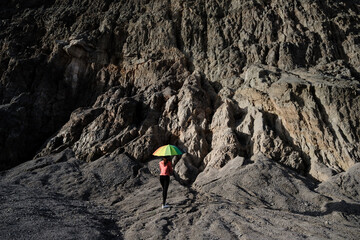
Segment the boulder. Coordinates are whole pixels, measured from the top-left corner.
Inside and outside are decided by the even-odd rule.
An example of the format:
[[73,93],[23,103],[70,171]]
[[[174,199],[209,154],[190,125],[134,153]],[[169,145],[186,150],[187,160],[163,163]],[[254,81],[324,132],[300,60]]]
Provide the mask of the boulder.
[[198,173],[198,169],[197,168],[193,166],[191,159],[191,155],[190,157],[188,154],[184,154],[176,164],[174,168],[174,174],[179,181],[185,184],[189,184],[193,182],[196,178]]

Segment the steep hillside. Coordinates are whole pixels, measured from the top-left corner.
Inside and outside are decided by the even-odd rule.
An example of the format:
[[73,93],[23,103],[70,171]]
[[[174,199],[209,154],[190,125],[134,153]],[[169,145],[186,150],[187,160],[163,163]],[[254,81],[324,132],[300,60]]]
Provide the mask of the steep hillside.
[[[360,5],[359,1],[309,0],[181,1],[109,1],[16,0],[0,2],[0,170],[0,183],[9,186],[4,189],[4,202],[15,201],[24,205],[25,197],[11,195],[10,191],[28,192],[33,200],[37,194],[32,188],[38,189],[40,195],[51,198],[51,206],[69,208],[65,199],[53,199],[58,194],[76,201],[74,211],[81,207],[87,208],[88,212],[78,212],[79,219],[97,211],[83,200],[107,206],[107,217],[96,216],[88,226],[104,224],[94,238],[145,238],[148,223],[165,225],[159,232],[148,226],[156,238],[188,238],[199,229],[211,229],[208,235],[195,235],[200,238],[215,237],[276,238],[279,232],[290,231],[283,239],[300,239],[305,237],[354,239],[359,225],[359,193],[360,129]],[[183,207],[164,219],[163,212],[154,210],[157,205],[143,206],[136,199],[140,197],[155,201],[160,193],[154,170],[157,166],[152,154],[157,147],[169,143],[179,146],[187,153],[172,160],[175,168],[174,202]],[[301,227],[284,226],[284,212]],[[26,206],[6,217],[28,214]],[[319,227],[311,233],[304,231],[317,222]],[[341,223],[337,226],[327,224],[334,220]],[[264,229],[255,231],[252,224]],[[251,218],[242,218],[246,212]],[[112,221],[108,214],[116,216]],[[37,237],[47,238],[52,234]]]
[[[1,136],[1,168],[8,168],[33,157],[43,143],[65,123],[73,110],[81,106],[86,108],[75,112],[70,120],[76,127],[62,130],[73,136],[66,139],[58,135],[43,152],[52,152],[61,145],[72,146],[84,159],[88,158],[87,149],[96,155],[93,160],[119,147],[129,148],[129,154],[146,161],[152,149],[144,148],[147,153],[133,153],[129,142],[139,138],[152,137],[155,130],[157,141],[148,148],[171,140],[185,147],[196,167],[215,161],[218,139],[223,140],[216,128],[226,128],[229,139],[224,145],[230,145],[226,151],[233,157],[240,154],[249,157],[258,151],[274,152],[272,156],[296,169],[311,171],[310,162],[324,164],[336,171],[347,170],[358,156],[358,81],[360,61],[359,50],[359,4],[352,1],[233,1],[179,1],[94,1],[90,2],[72,1],[15,1],[2,4],[1,39]],[[279,139],[282,149],[260,149],[253,129],[238,129],[252,105],[263,115],[259,121],[274,122],[283,127],[268,126],[261,134],[274,134],[270,139]],[[84,127],[101,118],[107,119],[99,129],[88,133],[97,135],[88,139]],[[215,126],[216,118],[229,116],[232,121],[229,126]],[[253,102],[251,90],[265,96],[257,105]],[[134,112],[123,114],[119,106]],[[125,134],[129,137],[124,141],[115,140]],[[108,98],[116,98],[119,102],[108,102]],[[253,68],[253,64],[266,65]],[[258,80],[264,84],[251,83]],[[118,118],[123,121],[115,124]]]

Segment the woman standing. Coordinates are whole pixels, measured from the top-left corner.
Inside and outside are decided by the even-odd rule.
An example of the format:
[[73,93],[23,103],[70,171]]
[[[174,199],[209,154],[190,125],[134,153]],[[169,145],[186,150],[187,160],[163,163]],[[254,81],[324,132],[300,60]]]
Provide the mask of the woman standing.
[[170,176],[173,172],[171,161],[167,160],[169,159],[165,157],[163,157],[162,161],[159,162],[160,170],[160,182],[162,186],[163,192],[163,199],[162,208],[169,208],[169,207],[166,203],[167,193],[170,181]]

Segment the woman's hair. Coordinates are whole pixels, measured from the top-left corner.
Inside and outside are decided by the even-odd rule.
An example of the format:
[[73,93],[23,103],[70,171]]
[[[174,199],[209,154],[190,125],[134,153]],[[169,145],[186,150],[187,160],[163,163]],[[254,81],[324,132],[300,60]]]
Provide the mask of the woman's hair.
[[165,164],[167,164],[169,160],[168,159],[167,157],[163,157],[164,163]]

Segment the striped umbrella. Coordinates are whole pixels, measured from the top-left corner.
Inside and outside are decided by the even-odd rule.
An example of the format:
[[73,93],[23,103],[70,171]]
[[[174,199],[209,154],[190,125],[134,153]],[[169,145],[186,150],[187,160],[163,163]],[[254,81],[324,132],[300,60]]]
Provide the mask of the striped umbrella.
[[155,156],[169,156],[180,155],[184,153],[180,150],[180,149],[173,145],[168,144],[160,147],[152,154]]

